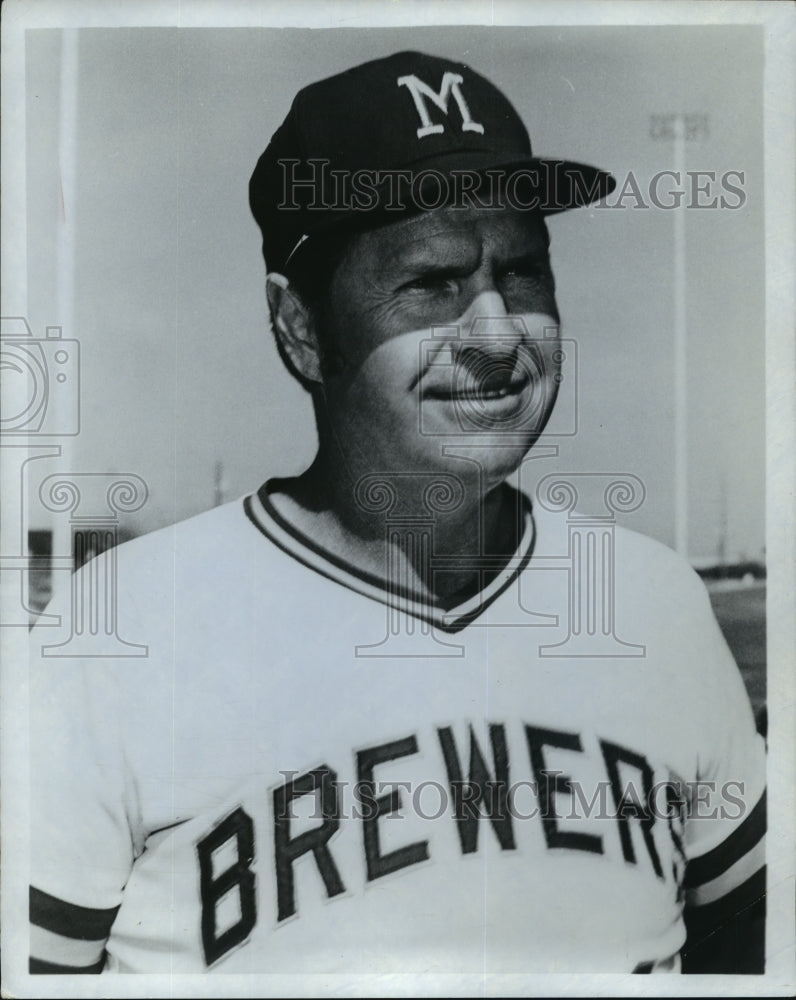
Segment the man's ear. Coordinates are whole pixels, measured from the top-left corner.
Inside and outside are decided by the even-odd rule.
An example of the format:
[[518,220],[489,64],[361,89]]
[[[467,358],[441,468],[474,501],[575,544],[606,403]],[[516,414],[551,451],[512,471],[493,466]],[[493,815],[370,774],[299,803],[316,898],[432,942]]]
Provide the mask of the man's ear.
[[288,279],[280,273],[271,273],[266,276],[266,290],[274,331],[281,354],[302,381],[321,383],[321,356],[310,311],[295,292],[290,287]]

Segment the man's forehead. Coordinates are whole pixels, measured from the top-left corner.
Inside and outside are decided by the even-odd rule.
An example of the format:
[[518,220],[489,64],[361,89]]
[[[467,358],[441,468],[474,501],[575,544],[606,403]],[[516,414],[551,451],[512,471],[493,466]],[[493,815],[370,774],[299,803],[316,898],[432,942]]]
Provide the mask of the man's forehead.
[[378,249],[383,251],[383,257],[389,260],[399,260],[439,255],[450,256],[478,252],[488,246],[510,254],[546,249],[549,242],[547,228],[543,219],[538,213],[517,211],[509,208],[482,208],[447,206],[436,210],[409,216],[364,234],[363,249],[368,252]]

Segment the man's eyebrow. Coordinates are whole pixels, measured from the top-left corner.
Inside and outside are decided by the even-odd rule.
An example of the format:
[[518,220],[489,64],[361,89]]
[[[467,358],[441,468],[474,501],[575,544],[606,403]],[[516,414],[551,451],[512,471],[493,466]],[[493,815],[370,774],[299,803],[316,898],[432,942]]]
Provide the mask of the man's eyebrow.
[[544,245],[539,245],[502,259],[498,262],[501,268],[510,268],[525,265],[542,263],[550,266],[550,258],[548,248]]
[[411,270],[418,267],[429,268],[445,268],[475,264],[480,260],[482,249],[478,244],[466,239],[457,239],[446,236],[432,237],[422,239],[395,250],[390,259],[393,266],[399,270]]
[[[425,272],[454,272],[467,269],[480,263],[481,249],[464,244],[457,246],[441,241],[436,247],[426,243],[410,249],[404,249],[397,251],[392,260],[393,269],[399,273],[421,270]],[[538,266],[550,267],[550,257],[546,245],[535,245],[505,256],[499,254],[494,261],[494,266],[500,270],[506,270],[517,267]]]

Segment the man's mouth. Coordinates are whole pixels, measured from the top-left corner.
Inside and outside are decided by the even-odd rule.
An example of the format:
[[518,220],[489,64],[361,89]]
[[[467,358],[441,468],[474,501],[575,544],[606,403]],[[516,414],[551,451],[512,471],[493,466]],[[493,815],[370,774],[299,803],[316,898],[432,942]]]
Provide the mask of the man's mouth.
[[509,368],[496,367],[482,373],[465,369],[452,371],[450,377],[443,382],[430,385],[423,390],[423,398],[456,401],[482,401],[497,400],[521,394],[531,382],[528,372],[524,370],[517,371],[513,366]]

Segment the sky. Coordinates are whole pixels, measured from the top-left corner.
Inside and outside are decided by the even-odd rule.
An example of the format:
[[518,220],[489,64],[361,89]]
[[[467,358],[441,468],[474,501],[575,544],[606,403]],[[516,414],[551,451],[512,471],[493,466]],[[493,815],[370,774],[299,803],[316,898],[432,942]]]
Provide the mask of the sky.
[[[535,153],[590,162],[611,170],[623,185],[631,174],[647,204],[652,177],[676,167],[674,143],[661,134],[661,115],[690,114],[696,135],[685,145],[685,170],[713,171],[717,179],[700,202],[725,193],[732,208],[683,208],[688,438],[688,553],[692,558],[762,556],[765,540],[765,342],[762,107],[763,61],[761,30],[754,27],[418,28],[414,29],[137,28],[79,30],[74,115],[62,83],[65,38],[57,29],[26,33],[27,297],[17,306],[39,339],[48,325],[59,324],[80,346],[80,433],[63,444],[62,458],[37,461],[37,478],[62,469],[137,474],[150,490],[146,505],[122,520],[126,531],[149,531],[255,489],[267,476],[297,473],[311,460],[316,442],[309,398],[282,368],[268,325],[259,232],[248,210],[248,176],[300,87],[369,58],[411,47],[463,60],[504,89],[527,124]],[[674,355],[677,212],[640,205],[632,189],[619,206],[582,208],[550,220],[551,250],[563,327],[578,374],[550,429],[559,454],[529,462],[521,477],[524,485],[552,472],[631,473],[645,486],[644,504],[620,521],[672,546],[675,539]],[[582,507],[599,506],[602,489],[597,476],[582,495]],[[29,526],[46,527],[52,517],[33,501]],[[720,189],[726,172],[742,195]],[[571,414],[577,413],[577,433],[568,433]]]

